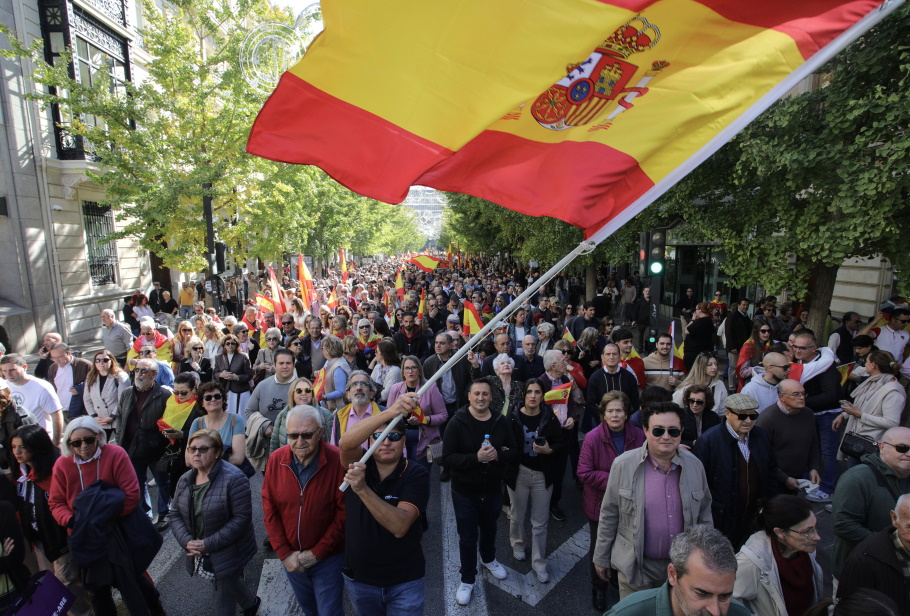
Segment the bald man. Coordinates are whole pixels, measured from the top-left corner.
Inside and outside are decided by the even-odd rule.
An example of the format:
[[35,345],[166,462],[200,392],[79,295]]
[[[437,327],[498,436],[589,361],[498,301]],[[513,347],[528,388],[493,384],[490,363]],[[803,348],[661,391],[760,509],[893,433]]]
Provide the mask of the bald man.
[[874,533],[889,527],[891,523],[891,512],[899,495],[910,493],[910,428],[896,427],[886,431],[878,443],[878,452],[863,456],[859,464],[850,469],[840,477],[832,502],[832,518],[835,535],[834,576],[840,578],[841,569],[850,553],[856,545]]
[[776,403],[778,399],[778,393],[776,387],[779,383],[787,378],[790,371],[790,362],[783,354],[775,353],[767,353],[763,359],[761,368],[753,368],[753,377],[743,388],[742,393],[755,399],[759,404],[758,409],[762,410]]

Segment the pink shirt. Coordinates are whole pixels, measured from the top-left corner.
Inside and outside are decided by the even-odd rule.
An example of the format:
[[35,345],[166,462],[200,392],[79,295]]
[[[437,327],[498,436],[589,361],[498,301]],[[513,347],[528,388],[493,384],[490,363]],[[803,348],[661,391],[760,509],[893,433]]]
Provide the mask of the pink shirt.
[[671,544],[676,535],[682,532],[684,523],[679,486],[681,471],[677,465],[672,464],[669,473],[664,473],[649,453],[644,466],[644,490],[645,494],[644,511],[644,557],[652,560],[669,559],[669,552]]

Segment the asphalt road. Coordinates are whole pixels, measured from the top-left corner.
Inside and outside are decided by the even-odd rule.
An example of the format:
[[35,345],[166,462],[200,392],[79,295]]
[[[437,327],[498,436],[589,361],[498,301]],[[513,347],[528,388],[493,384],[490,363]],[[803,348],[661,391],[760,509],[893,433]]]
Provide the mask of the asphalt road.
[[[531,571],[529,562],[518,562],[513,559],[508,537],[508,520],[504,514],[500,517],[497,538],[497,559],[510,570],[506,581],[495,581],[486,572],[478,576],[473,602],[464,608],[454,602],[454,593],[459,581],[457,540],[448,484],[438,483],[438,469],[434,466],[432,477],[432,490],[428,514],[430,526],[422,541],[427,561],[425,613],[429,616],[464,616],[554,614],[594,614],[586,558],[588,539],[587,524],[581,509],[581,493],[570,480],[565,482],[562,506],[568,520],[560,522],[550,519],[548,526],[548,565],[552,580],[547,584],[539,584]],[[166,532],[164,545],[149,571],[159,588],[166,611],[172,616],[208,616],[214,614],[210,583],[188,576],[182,554],[171,534]],[[263,597],[262,616],[288,616],[301,614],[286,583],[280,562],[272,551],[261,548],[245,570],[246,579],[252,590]],[[818,548],[818,560],[826,572],[826,590],[830,595],[830,564],[834,546],[830,517],[822,505],[813,505],[823,539]],[[259,545],[264,538],[260,492],[262,481],[261,474],[251,480],[254,502],[254,521]],[[609,602],[619,600],[615,589],[610,590]],[[345,613],[353,616],[354,612],[346,600]],[[525,532],[530,536],[529,522]]]

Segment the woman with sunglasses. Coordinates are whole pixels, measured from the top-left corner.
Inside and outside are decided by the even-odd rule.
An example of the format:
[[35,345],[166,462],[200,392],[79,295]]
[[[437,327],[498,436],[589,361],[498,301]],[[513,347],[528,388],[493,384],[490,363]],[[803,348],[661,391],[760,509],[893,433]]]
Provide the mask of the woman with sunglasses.
[[607,316],[602,319],[598,329],[598,337],[596,345],[596,351],[598,359],[602,355],[603,349],[608,343],[612,342],[611,335],[614,329],[614,318],[608,314]]
[[284,409],[279,413],[275,420],[269,447],[269,453],[288,444],[287,431],[287,416],[291,409],[297,406],[313,406],[322,413],[324,430],[329,430],[334,417],[333,413],[316,402],[313,384],[308,378],[299,378],[290,385],[288,392],[288,402]]
[[[842,413],[833,421],[832,430],[838,432],[842,424],[846,422],[846,429],[842,434],[853,432],[877,443],[887,430],[899,425],[907,397],[906,391],[899,381],[901,368],[889,351],[877,350],[866,355],[865,370],[869,377],[851,393],[852,402],[846,401],[841,403]],[[859,459],[851,457],[846,461],[849,468],[861,463]],[[838,460],[843,460],[845,456],[839,448],[837,456]]]
[[178,323],[176,335],[172,341],[174,368],[185,358],[187,345],[190,339],[196,335],[193,329],[192,321],[185,320]]
[[242,412],[238,414],[227,412],[227,397],[216,382],[201,384],[196,391],[197,400],[195,410],[198,416],[192,423],[189,432],[194,435],[198,430],[209,429],[219,433],[223,443],[232,450],[226,460],[236,466],[241,466],[246,456],[245,450],[246,442],[245,430],[246,424]]
[[540,583],[550,582],[546,564],[546,542],[550,503],[556,474],[564,470],[564,465],[559,465],[559,457],[564,449],[562,426],[550,407],[543,403],[544,385],[539,379],[530,379],[524,384],[522,401],[511,410],[508,416],[511,427],[521,450],[521,458],[518,465],[512,465],[507,469],[506,478],[510,504],[510,540],[515,560],[526,561],[524,524],[526,515],[530,513],[532,531],[531,542],[531,567]]
[[743,602],[752,613],[764,616],[795,616],[803,614],[818,601],[824,591],[821,567],[816,563],[815,550],[821,538],[817,530],[817,521],[808,502],[801,497],[792,495],[778,495],[765,503],[760,512],[759,517],[762,529],[751,536],[737,555],[738,565],[733,593],[734,597]]
[[373,326],[368,318],[361,318],[358,322],[358,349],[362,352],[368,363],[372,361],[375,356],[381,336],[377,334],[373,331]]
[[186,458],[190,468],[178,481],[174,501],[169,517],[173,534],[179,546],[185,550],[186,569],[188,574],[212,581],[215,611],[220,616],[234,616],[238,605],[245,616],[254,616],[263,601],[250,591],[243,578],[243,570],[257,552],[252,516],[250,483],[241,471],[222,459],[223,445],[219,432],[209,429],[192,432],[187,448]]
[[564,332],[568,321],[575,317],[575,311],[573,305],[569,302],[558,315],[556,324],[557,332]]
[[697,356],[688,374],[682,382],[678,384],[673,393],[672,401],[681,406],[685,407],[684,398],[684,393],[687,388],[696,385],[700,385],[709,389],[713,397],[714,403],[711,410],[719,416],[725,416],[725,402],[728,395],[728,390],[719,373],[719,361],[713,353],[703,352]]
[[683,390],[683,402],[682,407],[684,411],[682,445],[691,448],[699,437],[707,430],[721,423],[721,417],[711,410],[706,412],[706,409],[714,407],[713,392],[708,388],[702,385],[692,385]]
[[234,335],[227,335],[222,340],[222,352],[215,359],[215,365],[213,371],[213,381],[226,389],[228,408],[231,413],[242,415],[250,396],[250,380],[254,375],[249,358],[239,350],[239,340]]
[[39,571],[49,570],[76,595],[77,601],[69,612],[77,615],[90,614],[90,598],[80,581],[77,569],[70,558],[67,542],[67,530],[54,519],[49,506],[49,494],[51,490],[53,468],[61,453],[53,444],[47,432],[38,424],[20,426],[13,435],[10,450],[18,464],[16,491],[23,505],[20,509],[21,525],[26,538],[33,547]]
[[[80,526],[94,524],[83,516],[75,517],[77,499],[82,491],[100,481],[120,490],[125,494],[121,511],[104,512],[114,519],[121,519],[133,513],[139,504],[140,492],[136,472],[127,452],[119,446],[107,443],[105,431],[92,417],[82,416],[71,421],[66,427],[61,442],[62,456],[57,459],[54,465],[48,502],[51,513],[58,524],[69,529],[69,534],[93,532]],[[113,584],[119,591],[130,615],[164,614],[157,589],[143,571],[135,571],[129,550],[110,548],[107,558],[103,557],[87,568],[80,568],[90,594],[93,611],[97,616],[115,616],[118,612],[110,591]],[[70,552],[74,561],[79,561],[80,553],[71,542]]]
[[588,520],[591,540],[589,550],[590,573],[594,609],[601,613],[606,610],[606,594],[609,584],[598,576],[594,568],[593,559],[602,502],[613,461],[621,454],[641,447],[645,441],[645,436],[642,430],[628,421],[632,412],[630,399],[623,392],[615,390],[605,394],[598,406],[601,420],[597,427],[587,433],[581,449],[577,471],[578,477],[583,485],[583,510]]
[[275,374],[274,357],[274,351],[280,347],[283,340],[282,331],[274,326],[266,330],[265,337],[266,346],[261,348],[253,365],[254,378],[257,383]]
[[156,465],[158,470],[169,474],[170,478],[168,485],[172,499],[179,478],[187,471],[187,465],[185,459],[186,444],[193,422],[198,418],[196,390],[199,384],[195,372],[186,372],[176,376],[173,385],[173,395],[167,399],[162,417],[158,424],[163,436],[169,440],[164,454]]
[[556,330],[554,324],[544,322],[537,326],[538,341],[536,354],[542,357],[546,351],[553,349],[556,341],[554,339]]
[[92,366],[86,378],[83,398],[85,406],[86,414],[95,418],[98,424],[103,427],[109,439],[115,427],[114,423],[117,415],[120,394],[130,386],[129,378],[126,372],[122,370],[113,355],[108,350],[97,351],[94,356]]
[[[442,443],[438,427],[448,419],[446,406],[439,388],[434,386],[429,388],[419,399],[419,406],[423,416],[422,422],[414,413],[407,419],[406,446],[408,459],[413,459],[429,469],[431,462],[426,455],[431,444]],[[388,395],[386,406],[391,407],[403,394],[417,391],[426,382],[421,361],[415,356],[407,355],[402,357],[401,368],[404,380],[391,386]]]
[[173,363],[173,353],[172,346],[166,336],[157,330],[157,326],[153,318],[145,317],[140,322],[139,335],[134,342],[127,355],[127,369],[132,370],[140,358],[140,351],[143,345],[152,345],[156,348],[155,359],[158,361],[168,364]]
[[[177,370],[177,375],[188,372],[194,372],[199,376],[200,382],[209,382],[214,379],[212,362],[206,355],[206,348],[201,340],[194,336],[188,341],[187,345],[188,352],[186,356],[179,364]],[[219,351],[224,347],[219,347]]]
[[766,323],[757,322],[753,328],[752,335],[743,345],[739,353],[736,367],[738,380],[737,392],[741,391],[743,387],[753,376],[753,368],[761,363],[762,359],[773,343],[771,335],[771,326]]

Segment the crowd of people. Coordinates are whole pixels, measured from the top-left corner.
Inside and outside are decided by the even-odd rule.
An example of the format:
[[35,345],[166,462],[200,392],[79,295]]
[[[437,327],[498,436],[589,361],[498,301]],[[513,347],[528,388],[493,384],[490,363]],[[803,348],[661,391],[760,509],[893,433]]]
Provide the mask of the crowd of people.
[[[646,353],[652,299],[646,281],[606,274],[592,300],[581,299],[577,282],[560,275],[514,306],[539,273],[474,259],[464,268],[424,272],[395,259],[352,268],[347,279],[322,278],[305,294],[287,269],[274,286],[263,276],[229,277],[219,289],[221,302],[213,306],[204,284],[183,283],[175,298],[157,282],[150,294],[129,296],[121,313],[101,312],[101,350],[83,355],[54,333],[44,335],[36,366],[0,347],[0,518],[12,507],[22,525],[2,531],[1,600],[12,601],[32,572],[51,570],[76,596],[70,614],[116,614],[112,589],[117,589],[130,614],[164,614],[158,590],[145,571],[169,531],[184,552],[187,574],[209,581],[217,614],[257,614],[262,601],[244,580],[243,570],[260,548],[256,531],[282,562],[292,592],[306,615],[341,615],[345,592],[358,615],[425,613],[425,562],[420,540],[427,529],[431,476],[449,484],[459,547],[460,583],[452,600],[467,606],[482,571],[499,580],[509,575],[500,560],[528,561],[538,584],[549,584],[547,525],[566,521],[564,488],[577,486],[590,531],[589,571],[593,609],[604,613],[611,583],[620,595],[610,614],[751,614],[787,616],[822,613],[831,602],[814,552],[821,538],[812,504],[826,504],[833,520],[835,615],[849,616],[872,604],[879,614],[910,614],[910,434],[906,416],[910,309],[896,296],[864,325],[860,315],[848,311],[829,335],[810,331],[805,308],[737,297],[728,307],[722,290],[703,302],[688,288],[674,308],[682,335],[660,334]],[[453,357],[468,339],[466,311],[487,321],[509,307],[512,313],[457,361]],[[249,477],[262,473],[263,529],[255,529]],[[511,554],[497,554],[496,535],[500,516],[507,516]],[[389,433],[366,463],[361,454],[393,423]]]

